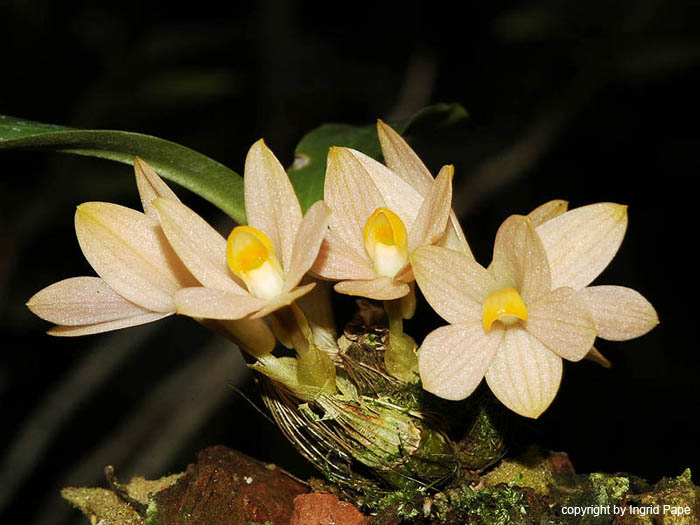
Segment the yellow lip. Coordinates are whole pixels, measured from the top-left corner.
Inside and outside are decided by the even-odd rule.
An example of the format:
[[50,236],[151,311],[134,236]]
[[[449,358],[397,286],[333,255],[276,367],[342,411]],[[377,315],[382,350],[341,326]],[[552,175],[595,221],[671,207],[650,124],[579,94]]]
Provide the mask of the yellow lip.
[[375,210],[366,222],[363,232],[365,247],[370,258],[373,262],[377,274],[392,278],[408,261],[407,231],[402,221],[394,212],[387,208],[381,207]]
[[484,301],[483,306],[482,322],[485,330],[490,330],[494,321],[499,321],[506,325],[511,325],[519,320],[527,320],[528,316],[527,308],[519,293],[513,288],[504,288],[490,294]]
[[250,293],[257,297],[269,299],[280,294],[284,283],[284,275],[276,255],[271,241],[264,233],[250,226],[238,226],[233,230],[228,239],[226,257],[229,268],[240,278],[244,281]]

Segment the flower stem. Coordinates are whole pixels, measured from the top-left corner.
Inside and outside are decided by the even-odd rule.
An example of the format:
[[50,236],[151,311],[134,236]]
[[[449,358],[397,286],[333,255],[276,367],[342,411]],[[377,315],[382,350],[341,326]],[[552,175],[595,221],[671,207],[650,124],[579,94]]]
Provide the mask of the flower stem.
[[312,331],[304,312],[293,302],[290,306],[280,309],[270,316],[273,331],[283,345],[294,348],[297,354],[297,379],[301,384],[318,388],[329,393],[336,393],[335,374],[335,366],[329,355],[318,348],[314,343]]
[[413,338],[404,333],[403,328],[404,311],[403,298],[394,300],[384,301],[384,307],[387,315],[389,327],[389,335],[384,357],[386,370],[396,378],[406,382],[415,382],[418,380],[417,371],[418,362],[415,350],[417,346]]

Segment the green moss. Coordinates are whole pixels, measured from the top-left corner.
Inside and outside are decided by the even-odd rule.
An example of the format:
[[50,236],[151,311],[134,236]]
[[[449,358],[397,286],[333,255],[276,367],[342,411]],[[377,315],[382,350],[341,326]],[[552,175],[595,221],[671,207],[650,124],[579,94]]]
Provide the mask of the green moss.
[[[630,480],[626,477],[616,476],[597,473],[593,473],[588,476],[589,480],[593,487],[599,489],[597,490],[601,495],[601,499],[604,499],[613,503],[619,503],[622,498],[630,490]],[[605,490],[605,496],[603,496],[601,490]]]
[[74,507],[80,510],[94,523],[100,522],[104,525],[140,525],[142,520],[138,513],[113,492],[109,490],[98,488],[74,488],[70,487],[62,490],[61,494],[63,498],[70,502]]
[[433,511],[435,518],[442,523],[476,523],[486,525],[507,525],[532,523],[529,513],[529,506],[528,501],[523,491],[517,487],[504,484],[500,484],[494,487],[475,490],[467,486],[447,491],[435,497]]
[[537,449],[532,448],[522,458],[512,459],[504,459],[492,470],[482,477],[483,484],[488,488],[499,484],[508,484],[531,488],[540,494],[546,495],[550,493],[550,489],[554,482],[551,466]]
[[411,521],[419,517],[421,513],[422,503],[424,496],[424,490],[410,487],[404,489],[395,491],[384,495],[373,503],[366,504],[366,507],[371,511],[379,514],[386,513],[390,513],[403,520]]
[[157,504],[156,504],[155,500],[151,499],[148,504],[146,512],[146,516],[144,520],[143,525],[149,525],[157,522],[158,514]]
[[505,453],[507,448],[502,427],[502,407],[491,394],[482,390],[475,395],[473,400],[469,400],[462,405],[463,413],[458,414],[462,421],[471,421],[471,423],[459,440],[457,448],[459,458],[462,465],[467,468],[477,470],[484,469],[498,461]]

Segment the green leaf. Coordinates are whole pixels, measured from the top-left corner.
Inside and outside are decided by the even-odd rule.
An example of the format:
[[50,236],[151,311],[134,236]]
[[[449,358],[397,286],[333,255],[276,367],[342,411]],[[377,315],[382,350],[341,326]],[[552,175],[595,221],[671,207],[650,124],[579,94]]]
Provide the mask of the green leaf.
[[[313,203],[323,198],[323,188],[325,177],[327,150],[332,146],[343,146],[358,150],[376,159],[382,158],[375,124],[360,126],[328,123],[317,127],[302,138],[295,151],[295,161],[289,170],[289,175],[304,211]],[[395,130],[403,135],[423,132],[454,124],[466,118],[468,114],[463,105],[456,104],[439,104],[423,108],[408,119],[395,123],[390,123]]]
[[223,165],[204,155],[181,145],[152,136],[132,132],[105,130],[82,130],[28,121],[0,114],[0,149],[34,149],[49,150],[108,159],[132,165],[135,156],[141,157],[163,177],[192,191],[218,207],[240,224],[246,223],[243,190],[243,182],[241,176]]

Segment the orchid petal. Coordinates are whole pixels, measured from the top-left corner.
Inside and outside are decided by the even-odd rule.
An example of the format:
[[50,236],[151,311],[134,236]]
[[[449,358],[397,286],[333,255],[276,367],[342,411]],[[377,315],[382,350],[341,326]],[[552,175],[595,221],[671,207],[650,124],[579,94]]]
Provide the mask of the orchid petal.
[[416,215],[424,200],[424,196],[396,173],[374,159],[356,150],[348,149],[363,166],[380,192],[387,207],[396,213],[407,226],[411,224],[416,220]]
[[579,361],[586,355],[592,346],[597,333],[592,314],[582,297],[577,292],[570,288],[559,288],[542,297],[535,302],[528,305],[528,318],[525,325],[525,329],[558,355],[570,361]]
[[408,284],[390,279],[386,277],[381,277],[372,280],[344,281],[335,284],[334,288],[336,292],[342,293],[348,295],[359,296],[377,300],[388,300],[397,299],[404,296],[409,293],[410,289]]
[[422,385],[424,389],[442,398],[452,400],[462,400],[471,394],[480,383],[498,349],[503,337],[504,329],[497,327],[487,333],[479,321],[473,321],[469,323],[445,326],[431,332],[424,340],[418,354],[418,364]]
[[334,315],[331,300],[331,284],[326,282],[315,282],[316,286],[309,293],[298,299],[298,304],[304,313],[306,315],[313,334],[315,344],[321,349],[327,352],[338,352],[337,341],[338,337]]
[[202,287],[183,288],[177,292],[174,299],[177,307],[177,313],[195,318],[230,320],[240,319],[263,308],[267,303],[267,301],[248,295],[237,295],[218,289]]
[[444,237],[438,242],[438,246],[444,247],[450,249],[460,252],[473,259],[474,257],[465,235],[454,211],[451,211],[449,220]]
[[176,290],[194,281],[170,247],[157,221],[139,212],[112,203],[90,202],[78,206],[75,217],[75,227],[80,246],[87,260],[108,285],[126,299],[152,311],[161,312],[175,311],[172,297]]
[[382,196],[366,170],[353,154],[347,148],[331,147],[328,156],[328,162],[324,192],[324,201],[333,211],[330,221],[330,229],[336,232],[346,245],[360,256],[366,255],[363,234],[365,223],[376,209],[386,206]]
[[261,139],[251,147],[246,159],[244,177],[245,206],[249,225],[265,233],[271,240],[286,272],[289,268],[292,256],[293,243],[302,220],[302,211],[294,190],[284,169],[272,152]]
[[175,201],[180,202],[177,196],[157,174],[152,167],[139,157],[135,157],[134,161],[134,165],[137,187],[145,214],[155,219],[159,218],[156,210],[152,204],[153,200],[159,197],[164,197]]
[[257,319],[243,318],[245,319],[220,321],[208,320],[201,320],[200,323],[223,336],[233,340],[242,350],[255,357],[262,357],[272,352],[276,344],[276,340],[270,329],[263,320]]
[[433,178],[430,172],[423,163],[418,156],[400,135],[383,121],[378,120],[377,127],[378,135],[384,158],[389,168],[400,176],[405,180],[422,195],[426,195]]
[[568,201],[562,200],[551,200],[541,205],[530,212],[527,216],[535,228],[548,221],[565,213],[568,207]]
[[150,313],[140,314],[130,317],[93,324],[76,326],[56,326],[47,331],[47,334],[59,337],[73,337],[96,334],[140,325],[150,323],[172,315],[175,312],[167,312],[163,313],[151,312]]
[[280,295],[267,302],[267,303],[262,309],[250,317],[252,318],[262,318],[281,308],[289,305],[297,299],[307,294],[315,287],[316,283],[310,283],[294,289],[289,292]]
[[334,230],[329,229],[321,246],[317,257],[311,268],[312,273],[323,278],[333,280],[353,279],[362,280],[370,280],[377,277],[365,252],[360,256],[342,240]]
[[594,347],[591,348],[584,358],[584,359],[589,360],[596,363],[605,368],[611,368],[613,364]]
[[63,280],[47,287],[35,294],[27,303],[28,308],[38,317],[56,324],[72,326],[101,323],[151,313],[150,311],[128,301],[111,289],[102,279],[95,277],[76,277]]
[[318,255],[321,245],[326,233],[331,210],[321,201],[317,201],[309,208],[298,230],[293,250],[289,269],[285,277],[284,291],[287,292],[299,284],[304,275],[308,272]]
[[551,265],[552,281],[552,289],[566,286],[579,290],[594,280],[608,265],[618,250],[623,239],[627,226],[627,206],[611,203],[598,203],[574,209],[539,226],[537,232],[541,238]]
[[[398,133],[380,119],[377,124],[378,135],[384,158],[389,168],[407,182],[422,196],[426,196],[433,181],[433,177],[430,172],[412,149]],[[473,255],[456,215],[451,211],[450,220],[445,235],[439,245],[453,250],[460,251],[473,259]]]
[[234,277],[228,268],[226,261],[226,240],[200,216],[180,202],[165,198],[158,198],[152,202],[158,213],[163,230],[171,246],[188,269],[200,283],[206,287],[218,289],[239,295],[247,295],[246,291],[234,281]]
[[630,288],[618,286],[594,286],[585,288],[579,292],[585,302],[592,313],[598,332],[598,336],[604,339],[618,341],[632,339],[645,334],[659,323],[658,315],[652,305],[638,292]]
[[519,327],[511,327],[506,330],[501,344],[485,375],[488,385],[496,397],[507,407],[517,413],[526,417],[537,418],[548,408],[557,393],[561,380],[563,367],[561,358],[549,350],[538,340]]
[[432,244],[437,241],[443,236],[451,210],[452,192],[452,180],[454,172],[454,167],[449,165],[442,168],[436,179],[432,183],[415,219],[408,232],[408,245],[409,253],[419,246]]
[[450,249],[433,246],[423,246],[412,253],[411,262],[416,281],[428,302],[441,317],[452,324],[464,323],[481,319],[483,300],[497,288],[497,283],[487,270],[472,259],[461,253]]
[[542,243],[528,218],[520,215],[514,215],[506,219],[497,232],[494,247],[493,260],[489,268],[501,287],[511,287],[518,290],[525,303],[530,303],[550,291],[551,278],[548,259]]

